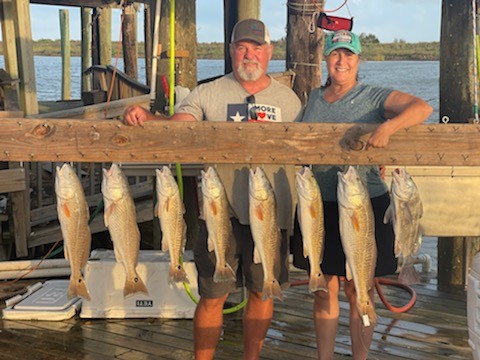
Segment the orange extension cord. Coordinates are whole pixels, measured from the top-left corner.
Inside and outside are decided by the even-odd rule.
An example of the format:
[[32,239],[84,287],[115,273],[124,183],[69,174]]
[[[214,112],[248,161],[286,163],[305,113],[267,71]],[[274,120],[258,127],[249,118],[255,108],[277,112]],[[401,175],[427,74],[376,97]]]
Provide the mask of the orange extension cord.
[[[403,313],[409,311],[414,305],[416,301],[416,292],[410,286],[406,285],[394,280],[383,278],[375,278],[375,286],[378,294],[385,307],[392,312],[397,313]],[[393,286],[404,290],[408,292],[411,296],[411,298],[407,304],[401,307],[395,307],[391,304],[388,301],[384,295],[380,285]],[[290,284],[291,287],[295,286],[308,285],[309,280],[299,280]]]

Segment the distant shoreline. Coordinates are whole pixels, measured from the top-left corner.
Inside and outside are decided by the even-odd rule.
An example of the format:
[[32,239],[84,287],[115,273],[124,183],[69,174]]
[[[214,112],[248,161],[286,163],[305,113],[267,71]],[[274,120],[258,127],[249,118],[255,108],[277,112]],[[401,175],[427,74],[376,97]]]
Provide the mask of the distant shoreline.
[[[407,43],[403,41],[397,41],[392,43],[367,43],[363,45],[362,59],[368,61],[400,61],[404,60],[417,61],[428,61],[439,60],[440,47],[439,42],[419,43]],[[197,49],[197,59],[210,60],[220,60],[224,58],[224,43],[199,43]],[[45,39],[32,42],[34,55],[41,56],[61,56],[61,49],[60,40],[52,40]],[[274,49],[273,60],[285,60],[286,44],[285,38],[277,41],[273,41]],[[70,43],[71,50],[71,56],[80,56],[81,52],[81,42],[73,39]],[[138,45],[138,58],[144,58],[144,44],[140,42]],[[112,56],[116,56],[117,42],[112,42]],[[0,55],[3,55],[3,47],[0,45]]]

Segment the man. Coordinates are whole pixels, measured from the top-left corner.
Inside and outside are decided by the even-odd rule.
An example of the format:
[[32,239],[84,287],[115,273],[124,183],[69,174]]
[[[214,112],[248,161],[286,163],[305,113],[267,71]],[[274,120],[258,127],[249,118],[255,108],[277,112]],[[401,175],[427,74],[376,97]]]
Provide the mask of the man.
[[[172,120],[201,121],[259,121],[290,122],[294,121],[301,109],[301,102],[292,90],[276,81],[266,74],[272,51],[268,30],[262,21],[252,19],[248,19],[238,22],[233,30],[230,48],[233,68],[233,72],[211,82],[198,86],[182,101],[176,114],[171,117]],[[273,299],[262,300],[263,276],[262,264],[253,264],[253,242],[249,226],[248,201],[248,176],[250,164],[223,164],[216,167],[227,193],[228,199],[235,213],[232,222],[235,238],[230,245],[230,253],[227,260],[236,272],[241,261],[246,286],[249,291],[248,300],[244,315],[244,359],[258,359],[261,348],[273,315]],[[213,271],[215,264],[215,256],[206,249],[207,233],[203,222],[194,251],[198,275],[200,299],[194,317],[194,342],[196,359],[212,359],[222,331],[223,317],[223,306],[229,294],[236,286],[235,282],[213,282]],[[275,191],[278,207],[279,226],[282,230],[282,251],[277,278],[283,287],[288,286],[288,236],[291,232],[294,205],[294,166],[263,166]],[[127,109],[125,113],[126,124],[139,125],[146,121],[159,118],[137,105]]]

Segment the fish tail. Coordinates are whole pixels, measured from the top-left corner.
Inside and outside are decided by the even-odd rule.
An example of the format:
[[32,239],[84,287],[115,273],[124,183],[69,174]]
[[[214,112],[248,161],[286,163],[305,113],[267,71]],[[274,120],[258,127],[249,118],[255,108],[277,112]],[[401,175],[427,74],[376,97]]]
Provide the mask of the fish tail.
[[322,272],[319,272],[311,274],[309,282],[309,290],[312,294],[313,293],[317,291],[322,291],[327,292],[327,283],[325,277]]
[[169,283],[171,284],[181,282],[189,283],[188,277],[186,272],[182,265],[180,264],[179,264],[175,266],[171,264],[169,271]]
[[[377,318],[373,304],[370,302],[362,304],[359,305],[359,313],[362,319],[364,326],[376,325],[377,321]],[[366,320],[365,317],[369,317]]]
[[88,301],[90,301],[91,300],[85,281],[81,275],[79,278],[75,278],[71,277],[67,295],[69,299],[79,296],[83,298]]
[[262,295],[262,299],[265,300],[269,298],[273,298],[272,299],[276,298],[282,301],[283,301],[283,293],[280,286],[279,282],[275,279],[271,280],[269,280],[264,282]]
[[225,264],[224,265],[216,266],[215,272],[213,278],[214,282],[218,283],[219,282],[237,281],[236,280],[236,275],[235,273],[229,264],[225,262]]
[[125,298],[138,292],[141,292],[147,295],[148,295],[148,291],[143,281],[138,274],[135,273],[135,276],[132,278],[127,278],[125,283],[124,290],[124,296]]
[[400,271],[398,278],[399,282],[406,285],[412,285],[417,284],[420,282],[420,278],[415,268],[411,262],[410,264],[408,264],[404,265]]

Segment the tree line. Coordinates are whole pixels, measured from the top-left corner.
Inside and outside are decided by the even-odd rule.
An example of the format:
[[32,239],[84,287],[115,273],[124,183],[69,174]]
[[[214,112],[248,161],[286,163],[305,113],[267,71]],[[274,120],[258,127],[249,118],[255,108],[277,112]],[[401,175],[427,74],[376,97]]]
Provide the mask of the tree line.
[[[362,57],[365,60],[375,61],[392,60],[438,60],[440,51],[439,42],[408,43],[403,40],[396,40],[390,43],[381,43],[375,35],[362,33],[358,36],[361,38],[363,50]],[[61,49],[60,40],[41,39],[33,42],[33,51],[35,55],[42,56],[61,56]],[[224,59],[224,44],[219,42],[213,42],[211,43],[198,43],[197,50],[197,59]],[[285,59],[286,49],[286,38],[271,42],[274,46],[273,59],[280,60]],[[71,40],[70,44],[71,52],[71,56],[80,56],[81,52],[81,42],[76,40]],[[138,57],[144,57],[144,43],[138,42]],[[112,56],[116,57],[117,42],[112,42]],[[0,54],[3,54],[3,47],[0,45]],[[117,54],[121,57],[123,54]]]

